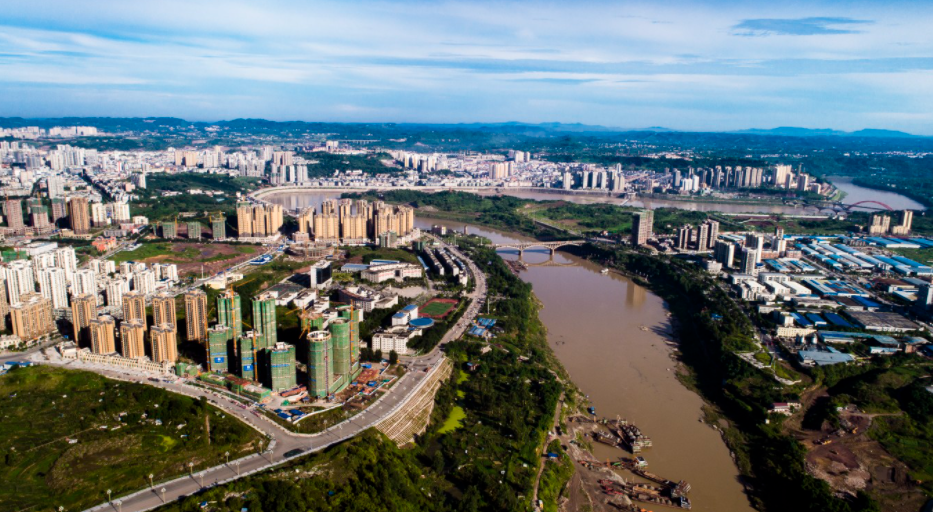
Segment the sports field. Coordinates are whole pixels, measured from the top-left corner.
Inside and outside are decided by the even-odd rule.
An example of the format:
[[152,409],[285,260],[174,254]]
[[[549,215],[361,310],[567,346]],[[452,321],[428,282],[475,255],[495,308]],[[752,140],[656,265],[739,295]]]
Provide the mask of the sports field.
[[433,298],[419,308],[419,315],[437,319],[445,317],[448,313],[454,309],[458,303],[458,301],[453,299],[447,299]]

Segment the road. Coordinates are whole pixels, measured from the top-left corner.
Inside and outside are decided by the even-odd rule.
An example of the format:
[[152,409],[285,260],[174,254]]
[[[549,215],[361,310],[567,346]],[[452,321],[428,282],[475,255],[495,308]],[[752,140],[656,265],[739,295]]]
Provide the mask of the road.
[[436,366],[442,357],[441,350],[445,344],[460,338],[465,331],[469,328],[473,321],[480,312],[487,295],[487,285],[485,276],[472,260],[468,258],[455,247],[447,244],[432,235],[426,235],[432,238],[452,254],[466,263],[474,280],[474,290],[465,296],[469,301],[467,308],[459,320],[442,338],[440,342],[429,353],[419,356],[403,356],[398,359],[413,368],[422,368],[426,365]]
[[300,434],[289,432],[270,419],[243,407],[241,403],[220,392],[193,386],[183,379],[176,379],[171,382],[151,382],[145,377],[105,367],[88,368],[72,362],[50,360],[45,363],[88,369],[112,378],[152,385],[174,392],[198,398],[205,397],[214,405],[242,420],[271,439],[271,449],[262,454],[255,454],[218,466],[197,471],[167,482],[157,483],[151,488],[118,498],[114,496],[113,503],[104,503],[88,510],[97,511],[112,510],[122,512],[141,512],[197,492],[203,488],[227,482],[284,462],[286,453],[299,448],[305,454],[318,451],[353,437],[383,420],[405,405],[407,401],[443,360],[442,345],[459,338],[479,313],[485,300],[487,287],[484,275],[474,263],[455,248],[442,243],[453,254],[466,262],[474,279],[474,291],[466,296],[470,301],[464,314],[455,326],[447,332],[438,345],[430,352],[421,356],[400,358],[410,369],[390,391],[361,413],[318,434]]
[[[431,373],[422,371],[408,373],[387,393],[359,414],[318,434],[299,434],[290,432],[260,413],[244,407],[241,403],[223,393],[195,386],[183,379],[174,379],[170,382],[152,382],[138,375],[99,366],[90,369],[87,365],[53,359],[42,363],[89,370],[111,378],[151,385],[196,398],[205,397],[212,404],[243,421],[265,435],[273,441],[271,451],[266,450],[262,455],[251,455],[220,466],[194,471],[193,475],[185,476],[168,482],[158,483],[152,488],[119,498],[121,512],[139,512],[159,506],[165,501],[172,501],[196,492],[205,487],[232,480],[283,462],[285,453],[298,449],[304,450],[303,454],[318,451],[357,435],[390,415],[414,393]],[[115,495],[112,504],[105,503],[91,509],[96,511],[114,509],[118,499]]]

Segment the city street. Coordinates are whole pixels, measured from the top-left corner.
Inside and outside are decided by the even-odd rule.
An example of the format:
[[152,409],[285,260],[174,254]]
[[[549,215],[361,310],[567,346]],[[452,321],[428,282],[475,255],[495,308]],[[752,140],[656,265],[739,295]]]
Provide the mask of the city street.
[[460,337],[479,313],[486,295],[486,279],[475,264],[454,247],[442,244],[453,254],[466,262],[475,281],[474,291],[468,295],[469,305],[461,318],[432,351],[422,356],[400,358],[410,369],[390,391],[358,415],[317,434],[299,434],[290,432],[266,417],[243,407],[241,403],[222,393],[194,386],[179,380],[167,383],[161,380],[154,382],[145,377],[103,367],[92,367],[77,362],[60,360],[40,361],[46,364],[60,364],[66,367],[86,369],[112,378],[148,384],[196,398],[205,397],[214,405],[242,420],[272,440],[272,449],[262,454],[256,454],[177,478],[168,482],[157,483],[150,488],[119,498],[114,498],[112,503],[105,503],[88,510],[99,511],[111,509],[121,512],[140,512],[197,492],[203,488],[227,482],[284,462],[285,454],[297,449],[302,450],[302,454],[312,453],[353,437],[383,420],[402,407],[444,358],[441,346]]

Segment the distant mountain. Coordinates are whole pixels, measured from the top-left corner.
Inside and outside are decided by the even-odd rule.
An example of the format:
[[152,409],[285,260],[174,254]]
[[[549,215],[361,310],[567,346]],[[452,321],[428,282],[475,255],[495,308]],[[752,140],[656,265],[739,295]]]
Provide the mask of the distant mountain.
[[780,136],[805,137],[823,137],[828,136],[851,137],[873,137],[888,138],[917,137],[915,135],[900,131],[877,129],[865,129],[852,132],[848,132],[830,129],[814,129],[795,127],[778,127],[771,129],[750,129],[733,131],[728,133]]

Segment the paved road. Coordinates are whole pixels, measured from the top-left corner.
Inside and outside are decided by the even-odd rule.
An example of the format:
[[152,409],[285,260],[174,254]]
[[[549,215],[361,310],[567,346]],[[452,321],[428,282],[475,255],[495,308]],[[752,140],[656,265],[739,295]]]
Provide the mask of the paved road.
[[[288,431],[258,412],[247,409],[239,402],[220,392],[193,386],[183,379],[175,379],[171,382],[152,382],[138,375],[102,367],[90,368],[82,363],[68,362],[53,359],[44,363],[91,370],[111,378],[148,384],[182,394],[198,398],[203,396],[216,406],[244,421],[272,439],[272,449],[261,456],[253,455],[235,461],[202,471],[196,469],[192,475],[155,485],[153,489],[149,489],[121,498],[121,510],[125,512],[136,512],[150,509],[162,504],[164,500],[171,501],[198,491],[204,486],[209,486],[237,478],[237,469],[241,476],[284,462],[284,454],[292,450],[300,449],[307,453],[317,451],[352,437],[371,427],[392,413],[409,398],[430,373],[422,371],[410,372],[402,377],[390,391],[361,413],[346,421],[317,434],[297,434]],[[89,510],[104,510],[117,507],[105,503]]]
[[260,455],[256,454],[216,467],[200,470],[168,482],[158,483],[152,487],[121,498],[114,497],[114,504],[105,503],[91,509],[95,511],[112,510],[123,512],[141,512],[194,493],[203,488],[230,481],[283,462],[285,453],[298,449],[308,453],[317,451],[355,436],[388,417],[406,402],[444,359],[440,346],[460,337],[480,312],[486,293],[485,275],[456,248],[443,244],[450,252],[466,262],[474,279],[474,291],[467,296],[470,302],[463,316],[432,351],[422,356],[402,358],[409,370],[390,391],[358,415],[319,434],[297,434],[288,431],[264,416],[244,408],[242,404],[222,393],[193,386],[180,378],[170,382],[151,382],[140,376],[104,367],[89,368],[85,365],[52,360],[47,363],[90,369],[109,377],[148,384],[193,397],[206,397],[211,403],[242,420],[270,438],[272,449]]
[[466,296],[470,303],[458,322],[449,330],[434,349],[429,353],[419,356],[406,356],[400,357],[400,361],[418,368],[425,364],[429,364],[433,366],[442,358],[441,350],[444,345],[461,337],[464,332],[469,328],[473,321],[480,312],[486,299],[487,291],[487,285],[485,276],[474,263],[473,261],[464,255],[455,247],[447,244],[432,235],[426,235],[432,238],[451,253],[466,263],[474,280],[474,291]]

